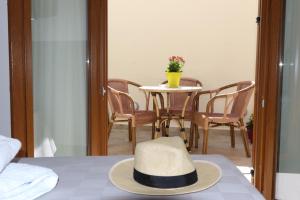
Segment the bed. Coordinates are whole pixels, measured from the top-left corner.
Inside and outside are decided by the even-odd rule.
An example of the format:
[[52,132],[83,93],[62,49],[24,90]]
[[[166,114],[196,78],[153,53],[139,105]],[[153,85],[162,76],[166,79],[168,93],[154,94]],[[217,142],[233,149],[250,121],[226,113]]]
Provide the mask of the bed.
[[233,163],[224,157],[219,155],[197,155],[192,158],[195,159],[201,159],[214,162],[221,167],[223,175],[221,180],[214,186],[206,190],[200,192],[175,196],[166,196],[162,197],[158,196],[146,196],[133,194],[120,190],[112,185],[108,178],[109,169],[117,162],[130,156],[86,157],[65,157],[43,158],[22,158],[14,161],[14,162],[31,164],[47,167],[52,169],[59,175],[59,182],[55,189],[39,198],[41,200],[56,200],[60,199],[69,200],[67,199],[77,200],[81,199],[88,200],[147,200],[157,199],[188,200],[200,199],[203,200],[260,200],[264,198],[248,181],[239,170],[235,167]]

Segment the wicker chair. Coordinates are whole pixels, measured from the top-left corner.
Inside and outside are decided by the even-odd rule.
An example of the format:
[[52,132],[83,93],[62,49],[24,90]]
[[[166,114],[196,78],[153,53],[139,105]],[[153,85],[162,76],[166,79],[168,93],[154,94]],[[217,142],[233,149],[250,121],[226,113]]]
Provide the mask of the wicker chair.
[[[187,97],[187,94],[181,93],[171,93],[169,96],[169,100],[166,100],[171,104],[169,105],[170,109],[169,112],[171,115],[180,116],[181,113],[184,105],[184,103]],[[203,86],[201,82],[199,80],[191,78],[183,77],[182,77],[180,81],[180,86]],[[192,95],[187,105],[185,115],[185,120],[187,121],[191,121],[192,117],[192,104],[195,94],[192,94]],[[165,115],[167,112],[165,107],[164,106],[164,99],[161,93],[159,96],[160,97],[161,109],[162,114]],[[168,129],[170,125],[170,121],[169,119],[166,123],[165,127]],[[163,126],[163,134],[166,134],[165,128]],[[167,84],[167,80],[161,83],[163,84]]]
[[[215,90],[206,91],[200,92],[194,97],[193,106],[194,113],[192,119],[192,128],[190,132],[190,144],[192,147],[195,131],[200,125],[203,129],[203,142],[202,153],[205,154],[207,153],[208,139],[208,131],[209,127],[224,126],[230,126],[231,143],[231,147],[235,148],[235,141],[234,128],[236,127],[240,129],[247,158],[251,156],[249,148],[245,124],[243,119],[246,113],[247,107],[255,87],[255,83],[252,81],[243,81],[228,85]],[[206,108],[206,112],[198,112],[199,97],[205,94],[210,94],[210,99],[207,104]],[[214,106],[215,102],[220,100],[224,100],[224,112],[220,113],[214,112]],[[221,92],[231,88],[236,88],[236,91],[222,94]],[[199,134],[196,131],[195,143],[195,147],[198,147]]]
[[[132,152],[134,153],[135,148],[136,144],[136,127],[152,123],[152,126],[155,126],[156,116],[154,112],[148,110],[149,104],[149,96],[145,93],[146,106],[146,110],[139,110],[137,109],[133,100],[129,94],[129,90],[128,86],[131,85],[136,87],[140,87],[141,85],[130,81],[119,79],[109,79],[108,82],[108,101],[112,113],[111,115],[111,119],[109,123],[109,135],[112,127],[115,122],[124,122],[128,121],[129,137],[129,141],[132,141]],[[151,134],[154,135],[154,133]]]

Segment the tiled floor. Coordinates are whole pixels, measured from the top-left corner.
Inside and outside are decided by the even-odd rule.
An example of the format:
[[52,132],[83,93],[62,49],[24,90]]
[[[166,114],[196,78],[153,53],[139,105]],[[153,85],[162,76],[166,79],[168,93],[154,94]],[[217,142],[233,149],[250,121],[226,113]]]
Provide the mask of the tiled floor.
[[[251,177],[250,172],[252,165],[252,158],[248,158],[246,157],[244,149],[240,132],[236,130],[236,147],[231,149],[230,143],[230,139],[229,130],[224,130],[212,129],[209,133],[208,150],[208,154],[219,154],[223,155],[229,159],[236,164],[239,169],[251,183]],[[127,155],[131,154],[132,146],[128,139],[128,127],[124,125],[114,125],[110,135],[109,142],[108,150],[110,155]],[[143,127],[137,129],[137,142],[145,141],[151,139],[151,127]],[[201,154],[202,140],[202,133],[200,129],[199,149],[193,148],[191,152],[193,154]],[[170,128],[170,136],[179,135],[179,129],[177,128]],[[252,150],[251,145],[250,148]]]
[[[209,132],[208,150],[208,154],[220,154],[225,156],[234,162],[237,166],[245,166],[252,167],[252,159],[245,156],[245,154],[240,132],[236,130],[236,147],[231,149],[230,142],[229,130],[222,130],[214,129]],[[115,125],[112,130],[109,140],[109,148],[108,146],[109,155],[122,155],[131,154],[131,144],[128,139],[128,131],[127,126],[123,125]],[[145,141],[151,139],[151,127],[143,127],[137,129],[137,142]],[[193,148],[191,154],[201,154],[202,142],[202,133],[200,129],[199,149]],[[180,131],[176,128],[171,128],[170,135],[178,135]]]

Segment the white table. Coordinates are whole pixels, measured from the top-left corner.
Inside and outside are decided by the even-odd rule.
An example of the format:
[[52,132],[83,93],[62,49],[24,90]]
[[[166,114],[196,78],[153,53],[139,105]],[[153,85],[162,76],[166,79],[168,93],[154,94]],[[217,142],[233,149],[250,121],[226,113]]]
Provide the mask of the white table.
[[[156,86],[143,86],[139,88],[147,93],[151,93],[155,105],[155,109],[157,117],[155,136],[156,139],[160,133],[160,128],[162,124],[168,120],[170,120],[174,119],[178,121],[180,126],[181,137],[183,138],[186,144],[188,149],[190,148],[188,145],[187,138],[185,130],[184,121],[185,113],[188,102],[190,100],[192,93],[201,91],[203,87],[195,86],[181,86],[177,88],[170,88],[166,85],[160,85]],[[170,113],[170,94],[172,93],[187,93],[187,96],[184,103],[182,111],[180,115],[181,116],[172,116]],[[158,93],[166,93],[167,97],[167,111],[166,115],[162,115],[160,112],[157,96]],[[168,134],[168,126],[167,128],[167,136]]]

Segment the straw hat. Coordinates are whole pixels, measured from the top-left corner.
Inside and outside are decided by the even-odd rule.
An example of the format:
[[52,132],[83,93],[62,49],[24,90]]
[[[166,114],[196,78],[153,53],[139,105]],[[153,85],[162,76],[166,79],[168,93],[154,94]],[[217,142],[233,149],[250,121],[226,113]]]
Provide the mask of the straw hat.
[[210,187],[217,183],[220,179],[222,173],[220,167],[213,163],[206,161],[199,160],[193,161],[190,156],[183,141],[180,137],[162,137],[157,139],[145,142],[139,143],[136,148],[134,158],[124,160],[115,164],[110,171],[109,176],[112,183],[118,188],[132,193],[148,195],[175,195],[201,191]]

